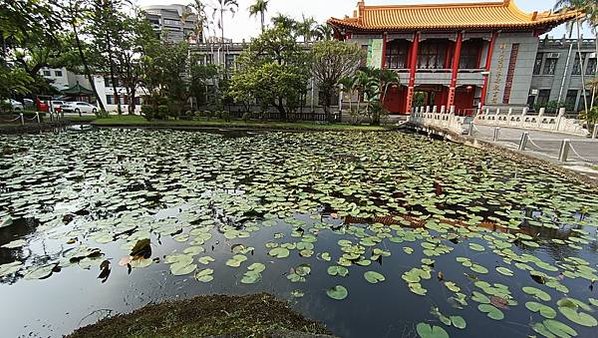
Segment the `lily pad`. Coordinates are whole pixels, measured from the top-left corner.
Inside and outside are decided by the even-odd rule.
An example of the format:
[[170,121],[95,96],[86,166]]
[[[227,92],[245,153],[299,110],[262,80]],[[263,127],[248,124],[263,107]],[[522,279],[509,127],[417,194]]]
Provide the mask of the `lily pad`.
[[384,275],[374,271],[368,271],[364,273],[364,278],[370,283],[374,284],[385,281],[385,279]]
[[347,297],[348,293],[347,289],[343,286],[341,285],[337,285],[327,290],[327,295],[331,298],[335,299],[336,300],[343,300]]
[[449,338],[449,336],[447,332],[441,327],[437,326],[431,326],[430,324],[424,323],[418,323],[416,327],[416,331],[420,338]]

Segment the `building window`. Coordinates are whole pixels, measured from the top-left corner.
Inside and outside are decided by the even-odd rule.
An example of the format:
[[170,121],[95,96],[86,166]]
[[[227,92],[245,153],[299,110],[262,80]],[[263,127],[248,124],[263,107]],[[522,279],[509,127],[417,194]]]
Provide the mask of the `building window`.
[[543,53],[538,53],[535,60],[533,72],[534,75],[538,75],[542,73],[541,72],[543,61]]
[[227,54],[225,57],[225,65],[226,69],[234,69],[235,63],[236,58],[234,54]]
[[420,45],[418,55],[418,69],[445,69],[446,46],[447,47],[446,43],[439,41],[435,41],[426,41]]
[[463,45],[461,52],[459,68],[462,69],[477,69],[480,67],[479,62],[481,49],[478,41],[472,40],[474,41],[466,41]]
[[543,75],[554,75],[556,70],[556,66],[558,61],[558,58],[547,58],[544,67]]
[[63,74],[61,70],[56,70],[54,73],[56,77],[62,77]]
[[574,60],[574,64],[573,65],[571,74],[574,75],[581,75],[582,67],[583,63],[585,63],[581,60],[585,60],[587,55],[587,53],[583,53],[582,55],[582,59],[580,60],[579,56],[576,52],[574,56],[573,55]]
[[43,72],[43,76],[48,77],[52,76],[51,75],[51,72],[48,70],[44,70]]
[[587,63],[585,75],[594,75],[596,72],[597,63],[597,59],[595,58],[590,58]]
[[542,89],[544,90],[539,90],[539,94],[536,102],[539,107],[545,107],[548,102],[549,102],[550,94],[550,89]]
[[565,101],[565,108],[569,111],[573,111],[575,110],[575,106],[578,94],[578,90],[569,90],[568,89],[567,94]]
[[164,25],[179,27],[183,25],[182,24],[180,21],[168,19],[163,19]]
[[[110,77],[105,77],[104,79],[105,83],[105,87],[110,88],[114,87],[113,86],[112,82]],[[115,79],[115,84],[118,88],[119,85],[119,83],[118,79]]]
[[114,104],[114,96],[112,95],[106,95],[106,100],[107,104]]
[[386,54],[386,67],[390,69],[403,69],[407,68],[407,57],[409,48],[408,43],[402,40],[394,40],[387,43]]

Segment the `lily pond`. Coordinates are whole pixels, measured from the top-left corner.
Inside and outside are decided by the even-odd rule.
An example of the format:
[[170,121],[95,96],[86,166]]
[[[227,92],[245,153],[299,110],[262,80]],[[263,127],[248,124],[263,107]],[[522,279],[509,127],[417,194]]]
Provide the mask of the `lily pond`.
[[328,326],[338,337],[588,337],[598,337],[598,242],[598,193],[545,167],[519,162],[493,151],[480,150],[402,132],[333,132],[299,133],[278,132],[235,134],[181,131],[112,129],[78,133],[47,133],[36,135],[0,136],[0,297],[2,301],[0,337],[60,336],[105,317],[134,310],[151,303],[206,294],[248,294],[266,291],[289,301],[297,311]]

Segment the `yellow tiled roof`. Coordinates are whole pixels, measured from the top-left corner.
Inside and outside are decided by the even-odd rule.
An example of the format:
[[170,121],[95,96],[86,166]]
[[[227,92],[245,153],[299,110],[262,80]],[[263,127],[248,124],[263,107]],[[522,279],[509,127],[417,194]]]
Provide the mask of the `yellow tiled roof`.
[[489,28],[510,29],[523,29],[549,27],[557,25],[575,18],[580,13],[576,11],[562,11],[557,13],[547,12],[526,13],[520,10],[512,0],[505,0],[501,2],[412,5],[378,6],[365,6],[363,1],[359,2],[354,17],[342,19],[332,18],[327,23],[340,28],[350,28],[373,31],[388,30],[452,29],[485,29]]

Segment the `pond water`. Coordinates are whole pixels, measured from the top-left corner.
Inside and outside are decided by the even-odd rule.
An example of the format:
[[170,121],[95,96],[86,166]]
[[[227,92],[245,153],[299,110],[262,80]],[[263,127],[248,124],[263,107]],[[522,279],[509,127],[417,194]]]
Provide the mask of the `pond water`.
[[60,336],[109,315],[129,312],[153,302],[215,293],[244,294],[267,291],[291,302],[296,309],[311,318],[324,322],[336,335],[344,337],[522,337],[597,337],[598,306],[597,263],[598,195],[590,189],[560,176],[548,167],[522,164],[498,154],[399,132],[218,134],[198,132],[114,129],[79,133],[53,133],[0,137],[0,261],[1,337]]

